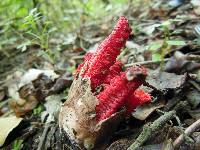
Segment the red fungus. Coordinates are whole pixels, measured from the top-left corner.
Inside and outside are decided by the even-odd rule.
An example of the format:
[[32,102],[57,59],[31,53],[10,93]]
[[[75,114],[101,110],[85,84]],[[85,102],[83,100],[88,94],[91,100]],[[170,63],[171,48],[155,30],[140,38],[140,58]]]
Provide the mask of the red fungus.
[[109,118],[113,114],[118,111],[121,107],[126,106],[127,112],[131,112],[134,109],[139,105],[143,104],[144,102],[149,101],[151,97],[146,93],[140,90],[136,90],[144,81],[147,74],[147,70],[141,66],[137,66],[130,68],[127,72],[122,72],[122,64],[120,61],[116,61],[117,56],[120,54],[120,48],[124,47],[125,43],[128,38],[131,31],[129,26],[128,21],[125,17],[120,17],[118,21],[111,34],[100,44],[95,53],[87,53],[82,64],[80,64],[76,72],[79,73],[81,68],[84,66],[84,71],[81,76],[84,78],[89,78],[91,82],[91,87],[93,92],[95,92],[95,88],[103,84],[105,85],[105,89],[96,96],[100,103],[96,107],[96,118],[97,122]]
[[[107,85],[104,91],[101,92],[101,93],[96,96],[99,101],[99,105],[96,106],[96,118],[97,122],[98,122],[109,117],[118,110],[125,104],[126,100],[131,93],[131,92],[136,90],[144,81],[146,76],[146,70],[144,67],[138,66],[136,66],[132,68],[127,72],[122,72],[121,75],[114,77],[110,83],[110,85]],[[129,72],[133,73],[133,77],[132,80],[128,80],[127,77],[127,73],[129,73]],[[140,72],[140,76],[134,73],[136,72]]]
[[122,67],[123,65],[121,61],[116,61],[114,65],[109,68],[109,71],[103,82],[105,84],[110,84],[110,82],[115,76],[120,75],[121,70],[122,72]]
[[84,61],[80,64],[79,65],[76,71],[75,76],[80,73],[81,68],[82,68],[87,61],[90,61],[94,53],[90,52],[87,52],[84,57]]
[[102,84],[105,78],[109,71],[109,69],[115,62],[117,57],[120,53],[121,48],[123,48],[130,34],[131,30],[129,26],[128,21],[125,17],[120,17],[117,23],[112,32],[98,47],[93,57],[90,61],[88,65],[88,70],[85,71],[84,76],[85,77],[89,77],[91,81],[91,85],[92,89],[94,89],[98,86]]
[[[122,63],[115,60],[120,53],[120,50],[124,45],[129,36],[131,30],[129,26],[128,21],[125,17],[120,17],[112,33],[102,42],[94,53],[87,53],[82,64],[78,67],[77,72],[78,76],[74,80],[69,92],[68,99],[63,105],[59,117],[59,126],[64,129],[71,141],[75,142],[79,146],[88,149],[92,148],[101,141],[104,136],[109,137],[110,135],[116,128],[122,120],[122,116],[124,116],[124,111],[116,113],[123,108],[126,108],[129,113],[138,106],[150,100],[150,96],[146,93],[137,89],[140,85],[144,83],[147,75],[147,70],[141,66],[135,66],[130,68],[126,71],[122,72]],[[100,86],[102,85],[105,87],[99,91],[96,87]],[[111,125],[113,129],[109,129]],[[96,116],[94,114],[95,110]]]
[[136,90],[132,92],[130,96],[127,98],[126,103],[126,108],[127,114],[129,114],[138,106],[142,105],[147,102],[150,102],[152,97],[151,96],[149,93],[147,93],[144,91],[140,89],[136,89]]

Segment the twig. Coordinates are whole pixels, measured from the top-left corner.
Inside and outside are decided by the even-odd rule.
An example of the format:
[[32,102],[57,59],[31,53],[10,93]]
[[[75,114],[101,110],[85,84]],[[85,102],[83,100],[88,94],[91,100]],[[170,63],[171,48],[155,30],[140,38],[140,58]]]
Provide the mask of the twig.
[[151,137],[153,136],[156,131],[161,129],[165,123],[172,119],[176,113],[176,111],[175,110],[171,110],[173,111],[166,112],[160,117],[151,124],[149,124],[145,126],[144,127],[142,132],[138,137],[134,143],[127,149],[129,150],[136,150],[138,148]]
[[198,120],[191,125],[185,130],[183,134],[182,134],[174,141],[173,145],[175,149],[178,149],[184,140],[184,136],[187,135],[188,136],[192,134],[192,133],[198,129],[200,129],[200,119]]
[[153,137],[156,132],[157,131],[161,129],[166,123],[167,122],[171,120],[172,118],[176,117],[176,111],[181,110],[179,109],[185,108],[188,104],[188,102],[186,101],[182,101],[178,103],[174,108],[174,110],[167,112],[163,113],[165,114],[163,115],[157,119],[151,124],[151,123],[145,126],[144,127],[142,132],[138,137],[134,143],[127,149],[130,150],[135,150],[141,146],[143,144],[150,138]]
[[72,59],[83,59],[84,57],[84,55],[79,55],[81,56],[72,56]]
[[12,113],[13,115],[13,110],[9,110],[9,111],[5,113],[0,117],[7,117],[11,115]]
[[200,61],[200,56],[199,55],[195,55],[189,54],[191,55],[186,55],[186,59],[189,60],[196,61]]
[[198,84],[195,82],[190,80],[189,83],[191,83],[200,93],[200,88],[199,84]]
[[0,104],[0,108],[1,108],[8,103],[10,99],[8,99],[6,100],[1,102]]
[[134,65],[145,65],[158,64],[162,62],[165,62],[171,59],[167,58],[166,59],[154,61],[149,61],[137,62],[135,63],[125,64],[125,67],[130,67]]
[[40,140],[37,150],[42,150],[43,148],[44,143],[47,135],[47,133],[50,127],[50,123],[46,123],[48,124],[45,124],[45,128],[44,128],[41,138],[40,136]]

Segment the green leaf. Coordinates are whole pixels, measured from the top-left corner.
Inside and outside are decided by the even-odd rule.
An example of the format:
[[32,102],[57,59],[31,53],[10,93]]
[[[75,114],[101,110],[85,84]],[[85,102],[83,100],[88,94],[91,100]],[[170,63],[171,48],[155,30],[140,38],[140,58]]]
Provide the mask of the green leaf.
[[23,140],[19,139],[18,139],[14,141],[12,149],[15,150],[21,150],[23,146]]
[[168,21],[165,21],[161,23],[161,27],[169,27],[171,25],[171,21],[170,20],[166,20]]
[[31,45],[31,40],[30,42],[29,40],[17,46],[17,49],[21,49],[22,53],[23,52],[27,50],[27,46]]
[[155,61],[160,61],[162,57],[160,57],[162,56],[158,53],[152,55],[152,60]]
[[43,108],[40,104],[37,108],[33,109],[33,115],[37,115],[41,114],[42,110],[43,112]]
[[168,45],[179,46],[181,46],[186,45],[185,41],[177,40],[170,40],[166,41]]
[[162,47],[162,43],[158,42],[155,42],[149,45],[149,50],[151,51],[155,51],[161,48]]
[[57,30],[57,29],[58,28],[54,27],[50,29],[49,28],[48,33],[51,33]]

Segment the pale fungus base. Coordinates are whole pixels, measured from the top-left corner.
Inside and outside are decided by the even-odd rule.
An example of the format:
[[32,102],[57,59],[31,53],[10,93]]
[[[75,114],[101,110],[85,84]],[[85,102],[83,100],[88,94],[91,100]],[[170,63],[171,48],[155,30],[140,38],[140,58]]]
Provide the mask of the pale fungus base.
[[61,109],[59,116],[59,125],[61,129],[61,131],[66,133],[69,139],[72,143],[76,143],[76,144],[80,149],[84,148],[89,149],[91,149],[95,147],[99,147],[103,143],[108,140],[108,139],[116,129],[119,124],[123,119],[125,115],[124,111],[121,111],[112,115],[110,118],[103,120],[97,124],[95,116],[96,116],[95,112],[95,108],[98,103],[98,99],[95,97],[91,91],[90,84],[90,80],[88,79],[82,79],[79,75],[78,79],[74,79],[73,83],[69,91],[68,98],[64,103]]

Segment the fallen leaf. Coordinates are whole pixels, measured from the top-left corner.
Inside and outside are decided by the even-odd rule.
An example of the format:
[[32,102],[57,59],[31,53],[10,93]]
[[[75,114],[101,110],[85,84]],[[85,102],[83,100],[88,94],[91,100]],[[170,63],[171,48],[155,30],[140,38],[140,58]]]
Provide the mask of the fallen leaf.
[[170,58],[170,59],[166,64],[164,70],[167,72],[171,72],[179,74],[183,72],[190,72],[199,68],[200,68],[200,63],[194,62],[196,61],[188,60],[187,55],[185,55],[182,53],[178,51],[177,50],[174,54],[174,56]]
[[64,98],[63,95],[53,95],[46,97],[44,105],[46,109],[45,113],[44,111],[42,115],[42,120],[44,120],[45,116],[48,115],[47,121],[46,122],[48,123],[52,121],[57,121],[58,119],[59,112],[62,104],[62,101],[60,101]]
[[200,108],[193,110],[188,110],[188,112],[193,118],[198,120],[199,118],[200,120]]
[[53,86],[48,92],[50,94],[58,93],[63,90],[71,86],[73,80],[71,75],[67,73],[58,78]]
[[195,146],[194,150],[195,148],[196,150],[200,148],[200,132],[194,132],[192,135],[193,140],[194,139],[195,143],[194,147]]
[[53,70],[46,70],[30,69],[20,78],[18,78],[18,81],[16,81],[11,84],[10,85],[8,89],[9,95],[13,100],[10,104],[11,107],[14,111],[16,115],[17,116],[21,116],[30,111],[36,107],[40,101],[44,100],[45,98],[48,94],[49,89],[52,88],[55,79],[59,77],[58,76]]
[[139,44],[132,42],[134,41],[127,41],[126,43],[126,47],[129,49],[133,49],[134,50],[134,54],[137,53],[139,53],[140,51],[140,53],[144,51],[144,47],[143,49],[142,46],[138,45]]
[[164,150],[174,150],[173,143],[172,145],[172,140],[170,139],[168,140],[166,140],[163,144],[161,149]]
[[16,101],[16,100],[11,101],[10,104],[11,109],[15,112],[15,115],[19,117],[20,116],[22,116],[28,112],[32,110],[37,106],[39,102],[34,96],[30,95],[29,95],[27,99],[28,100],[22,99],[20,99]]
[[159,101],[155,103],[144,104],[144,105],[137,107],[133,113],[132,112],[132,116],[136,118],[137,119],[141,120],[145,120],[149,115],[157,109],[163,107],[165,102],[163,101],[165,100],[160,100],[162,101]]
[[161,26],[161,24],[156,23],[154,24],[143,28],[142,32],[149,36],[152,35],[156,28]]
[[0,147],[3,146],[3,145],[6,140],[6,139],[11,131],[18,126],[23,119],[24,118],[18,118],[15,116],[9,116],[11,117],[0,118],[0,130],[1,128],[0,137]]
[[191,0],[192,5],[195,7],[200,7],[200,0]]
[[18,88],[20,88],[25,85],[35,80],[39,77],[39,75],[43,74],[49,78],[49,79],[54,80],[60,76],[58,75],[52,70],[45,70],[33,69],[29,69],[22,77],[18,86],[20,87]]
[[177,75],[173,73],[162,72],[158,70],[148,70],[149,74],[146,79],[147,84],[153,88],[159,91],[164,91],[170,89],[174,89],[179,88],[186,82],[187,78],[187,74],[181,75]]
[[198,15],[200,15],[200,0],[191,0],[191,2],[194,8],[194,12]]
[[174,8],[180,6],[182,4],[183,4],[184,1],[180,0],[170,0],[168,3],[168,5]]
[[192,90],[188,92],[187,92],[186,96],[189,102],[193,107],[194,108],[196,108],[200,103],[200,92],[194,89]]
[[12,78],[12,82],[9,84],[8,88],[8,92],[9,96],[13,98],[15,100],[20,99],[20,97],[18,91],[20,88],[28,84],[32,84],[32,81],[36,81],[40,75],[43,75],[47,77],[51,80],[54,81],[57,77],[58,79],[58,75],[52,70],[45,70],[33,69],[29,69],[23,76],[21,72],[18,72],[16,73],[17,75],[14,74],[13,77],[9,77]]

